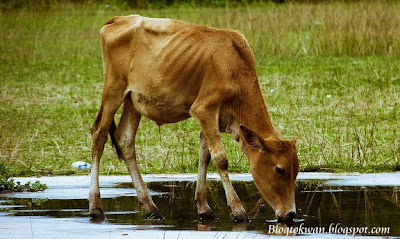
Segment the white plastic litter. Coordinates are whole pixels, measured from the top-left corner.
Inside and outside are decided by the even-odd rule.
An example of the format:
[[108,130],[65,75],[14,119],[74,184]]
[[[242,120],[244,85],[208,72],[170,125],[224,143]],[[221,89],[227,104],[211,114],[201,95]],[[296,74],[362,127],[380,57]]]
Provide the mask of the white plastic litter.
[[72,163],[72,167],[77,168],[83,170],[89,170],[91,168],[91,164],[86,162],[81,161],[77,161],[77,162]]

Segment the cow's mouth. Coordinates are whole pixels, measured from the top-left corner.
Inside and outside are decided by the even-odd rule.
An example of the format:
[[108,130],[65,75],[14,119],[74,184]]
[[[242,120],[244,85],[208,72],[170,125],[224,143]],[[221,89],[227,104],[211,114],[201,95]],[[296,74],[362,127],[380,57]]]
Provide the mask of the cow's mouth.
[[285,216],[287,217],[282,217],[278,216],[278,222],[281,223],[285,223],[289,224],[293,223],[293,220],[295,216],[295,213],[294,212],[290,212]]

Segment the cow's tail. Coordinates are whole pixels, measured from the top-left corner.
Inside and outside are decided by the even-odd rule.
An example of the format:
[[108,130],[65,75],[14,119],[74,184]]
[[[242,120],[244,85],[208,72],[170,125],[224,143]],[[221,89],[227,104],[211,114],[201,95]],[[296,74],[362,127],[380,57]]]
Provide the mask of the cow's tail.
[[117,128],[114,119],[113,119],[109,132],[111,139],[112,145],[116,152],[118,158],[121,160],[123,159],[122,154],[121,148],[119,147],[116,139],[114,134]]

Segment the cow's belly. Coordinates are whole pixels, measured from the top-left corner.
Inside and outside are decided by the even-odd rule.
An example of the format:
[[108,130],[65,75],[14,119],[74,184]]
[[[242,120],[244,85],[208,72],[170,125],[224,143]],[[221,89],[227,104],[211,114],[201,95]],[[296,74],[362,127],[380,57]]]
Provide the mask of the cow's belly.
[[186,102],[182,103],[173,102],[156,98],[158,97],[144,95],[143,93],[131,93],[131,97],[135,108],[141,115],[146,117],[154,121],[159,125],[169,123],[175,123],[186,119],[190,117],[189,111],[191,104]]

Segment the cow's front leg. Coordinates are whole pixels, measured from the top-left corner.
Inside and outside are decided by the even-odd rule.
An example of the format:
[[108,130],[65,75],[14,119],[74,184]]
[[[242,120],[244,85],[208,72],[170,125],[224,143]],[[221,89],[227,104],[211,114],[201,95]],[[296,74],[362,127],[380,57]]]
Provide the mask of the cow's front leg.
[[221,141],[219,128],[218,121],[219,112],[219,108],[211,107],[203,107],[208,105],[203,104],[200,106],[194,105],[191,109],[191,115],[199,122],[206,144],[207,144],[214,164],[218,170],[225,191],[227,202],[231,209],[233,218],[237,222],[247,221],[248,217],[246,212],[242,205],[242,204],[229,179],[228,172],[228,162],[226,154]]
[[216,218],[216,215],[212,211],[208,204],[207,200],[206,189],[206,182],[207,168],[211,158],[211,156],[203,134],[200,134],[200,142],[199,157],[198,180],[196,186],[196,190],[195,197],[198,209],[198,213],[201,220],[212,220]]

